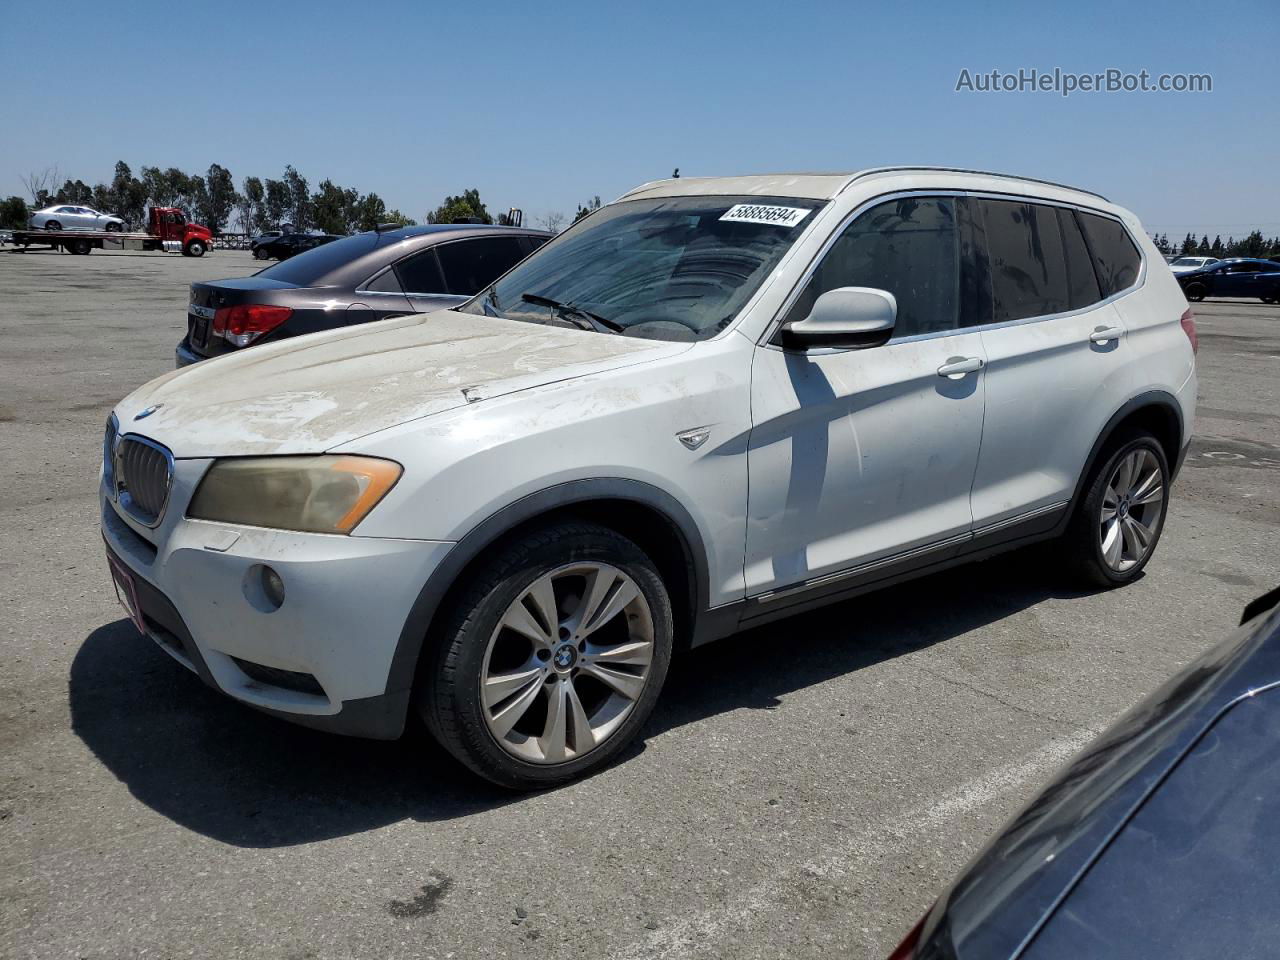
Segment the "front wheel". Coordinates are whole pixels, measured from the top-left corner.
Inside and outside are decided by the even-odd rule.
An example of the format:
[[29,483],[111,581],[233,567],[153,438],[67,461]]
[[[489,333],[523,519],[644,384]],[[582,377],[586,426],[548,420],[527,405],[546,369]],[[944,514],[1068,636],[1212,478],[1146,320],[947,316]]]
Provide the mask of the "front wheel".
[[1188,285],[1185,291],[1185,295],[1188,300],[1194,302],[1198,302],[1203,300],[1207,293],[1207,288],[1202,283],[1193,283]]
[[122,224],[115,222],[108,222],[104,228],[106,232],[120,232],[122,229]]
[[204,243],[198,240],[191,240],[183,251],[186,255],[197,258],[203,256],[205,252],[205,247]]
[[484,566],[452,610],[428,653],[420,702],[425,721],[442,745],[480,776],[511,789],[539,789],[562,784],[606,762],[635,737],[654,707],[667,671],[673,643],[673,619],[668,591],[654,564],[634,543],[610,529],[590,524],[564,523],[534,531],[505,546]]
[[1167,506],[1170,472],[1163,448],[1153,435],[1140,431],[1118,445],[1094,471],[1065,536],[1069,560],[1083,579],[1095,585],[1106,587],[1123,585],[1136,579],[1154,552],[1162,532]]
[[256,260],[265,260],[269,258],[269,253],[265,248],[260,246],[253,250],[253,255]]

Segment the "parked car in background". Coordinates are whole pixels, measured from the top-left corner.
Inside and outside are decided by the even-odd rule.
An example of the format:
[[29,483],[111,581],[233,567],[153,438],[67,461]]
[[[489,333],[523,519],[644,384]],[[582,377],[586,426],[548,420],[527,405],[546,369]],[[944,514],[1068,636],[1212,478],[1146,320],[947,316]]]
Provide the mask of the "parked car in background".
[[190,291],[187,334],[176,350],[178,366],[264,342],[406,314],[424,313],[461,304],[551,237],[551,233],[507,227],[436,225],[367,232],[335,240],[245,278],[192,283]]
[[1242,627],[1133,708],[1069,764],[967,867],[891,957],[895,960],[1199,960],[1206,958],[1271,958],[1277,954],[1280,842],[1280,630],[1280,589],[1248,606]]
[[[610,760],[640,732],[657,701],[673,650],[1024,544],[1054,539],[1064,578],[1115,588],[1138,579],[1159,544],[1173,480],[1190,442],[1197,387],[1194,322],[1178,287],[1135,215],[1091,192],[1021,178],[944,169],[887,167],[853,174],[680,178],[646,184],[590,214],[491,283],[475,259],[461,282],[480,293],[459,307],[264,346],[159,378],[116,405],[106,431],[100,518],[114,573],[139,628],[217,690],[286,718],[351,735],[399,737],[412,706],[450,752],[480,775],[512,788],[552,787]],[[360,273],[359,304],[380,292],[405,305],[418,268],[450,284],[453,243],[414,260]],[[386,242],[365,233],[311,252],[249,280],[315,285],[314,265]],[[238,340],[253,333],[260,315],[210,301],[196,286],[201,315]]]
[[1182,256],[1171,259],[1170,268],[1175,274],[1201,268],[1219,262],[1219,258],[1196,256]]
[[1208,266],[1176,274],[1176,278],[1189,301],[1200,301],[1208,297],[1233,298],[1257,298],[1266,303],[1280,303],[1280,263],[1256,258],[1232,258],[1214,262]]
[[29,224],[32,229],[63,230],[88,230],[121,231],[125,226],[125,221],[118,216],[104,213],[82,205],[58,204],[35,212],[30,216]]
[[260,243],[252,250],[256,259],[272,259],[283,260],[343,238],[339,235],[296,233],[282,235]]
[[280,230],[269,230],[261,233],[252,238],[249,245],[250,248],[258,259],[268,259],[268,255],[265,250],[260,256],[257,251],[262,244],[270,242],[279,238],[284,235],[284,231]]

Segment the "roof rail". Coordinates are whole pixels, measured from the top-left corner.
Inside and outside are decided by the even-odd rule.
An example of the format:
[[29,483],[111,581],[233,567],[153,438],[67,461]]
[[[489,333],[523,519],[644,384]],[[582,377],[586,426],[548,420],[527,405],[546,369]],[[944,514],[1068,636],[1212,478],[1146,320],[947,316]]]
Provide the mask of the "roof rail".
[[1105,202],[1110,202],[1106,197],[1098,193],[1073,186],[1039,178],[1027,177],[981,170],[955,167],[905,165],[868,168],[851,175],[837,194],[841,193],[856,181],[869,176],[885,173],[920,171],[927,172],[961,173],[981,175],[1041,184],[1066,189],[1096,197]]

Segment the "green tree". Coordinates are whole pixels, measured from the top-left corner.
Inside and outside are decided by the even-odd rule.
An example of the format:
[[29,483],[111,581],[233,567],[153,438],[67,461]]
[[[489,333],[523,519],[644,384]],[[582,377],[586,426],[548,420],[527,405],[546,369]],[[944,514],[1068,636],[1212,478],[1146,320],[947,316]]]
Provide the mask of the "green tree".
[[337,234],[345,233],[351,230],[359,219],[357,211],[359,203],[357,191],[350,189],[343,189],[327,178],[320,183],[317,192],[311,197],[312,216],[316,227],[326,233]]
[[1210,248],[1211,255],[1218,258],[1222,258],[1224,256],[1225,248],[1221,236],[1217,235]]
[[579,205],[572,222],[575,223],[589,215],[597,210],[601,207],[601,198],[597,194],[584,205]]
[[1241,242],[1239,255],[1243,256],[1260,258],[1264,256],[1268,246],[1262,234],[1259,230],[1254,230]]
[[134,177],[128,164],[123,161],[118,161],[115,166],[114,175],[109,191],[111,199],[110,204],[111,211],[131,224],[140,224],[144,219],[147,196],[145,188],[141,181]]
[[54,196],[54,202],[67,204],[90,205],[94,202],[93,189],[79,179],[72,181],[68,179]]
[[11,196],[0,203],[0,228],[9,229],[24,229],[27,225],[29,214],[28,208],[24,199],[18,196]]
[[294,225],[300,232],[309,229],[313,224],[311,209],[311,201],[308,181],[298,173],[292,165],[287,165],[282,179],[289,195],[288,211]]
[[284,220],[290,204],[290,193],[288,187],[281,181],[268,178],[265,182],[265,193],[264,208],[266,216],[266,226],[272,228],[279,226]]
[[246,232],[261,231],[267,229],[268,220],[265,209],[265,194],[262,180],[257,177],[246,177],[242,185],[243,189],[240,197],[242,229]]
[[408,226],[416,226],[416,221],[403,214],[397,209],[392,209],[385,213],[381,222],[386,223],[394,223],[401,227]]
[[1196,242],[1192,235],[1189,231],[1184,239],[1178,252],[1182,255],[1194,254]]
[[230,171],[214,162],[209,168],[205,180],[207,194],[204,213],[204,223],[217,235],[230,220],[232,210],[236,206],[237,197],[234,182]]
[[492,224],[493,220],[481,199],[477,189],[465,190],[460,196],[448,196],[436,210],[427,213],[425,218],[427,223],[442,224],[477,221],[486,224]]

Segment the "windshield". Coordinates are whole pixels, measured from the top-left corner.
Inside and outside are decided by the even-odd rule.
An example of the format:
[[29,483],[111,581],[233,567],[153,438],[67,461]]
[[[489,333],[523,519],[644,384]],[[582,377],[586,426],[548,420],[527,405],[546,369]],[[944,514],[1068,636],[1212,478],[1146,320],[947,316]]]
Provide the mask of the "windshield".
[[373,250],[379,241],[379,234],[370,232],[349,236],[319,245],[261,271],[256,275],[301,286],[312,286],[336,269]]
[[572,319],[587,312],[604,321],[596,326],[607,331],[616,325],[624,335],[666,340],[702,340],[723,331],[801,233],[822,201],[790,198],[726,197],[663,198],[628,201],[604,207],[537,251],[460,310],[537,322]]

